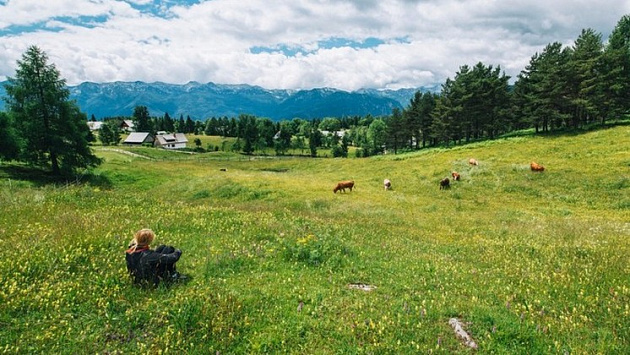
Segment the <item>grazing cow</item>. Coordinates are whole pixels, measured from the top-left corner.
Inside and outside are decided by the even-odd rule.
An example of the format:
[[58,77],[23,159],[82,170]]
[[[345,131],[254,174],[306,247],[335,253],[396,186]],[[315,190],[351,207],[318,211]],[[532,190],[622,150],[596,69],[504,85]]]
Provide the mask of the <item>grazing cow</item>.
[[390,190],[391,188],[391,181],[389,179],[385,179],[384,182],[384,189],[386,190]]
[[354,181],[340,181],[333,190],[334,193],[341,190],[344,193],[346,188],[350,189],[351,192],[354,186]]
[[545,170],[544,166],[538,164],[534,162],[531,162],[530,167],[532,171],[539,172],[543,172]]
[[459,181],[460,179],[460,174],[454,171],[453,170],[452,174],[451,174],[454,181]]
[[441,180],[439,184],[440,184],[440,190],[445,189],[449,189],[450,187],[450,182],[449,178],[445,178]]
[[476,159],[472,158],[469,159],[469,164],[475,166],[479,165],[478,164],[478,161]]

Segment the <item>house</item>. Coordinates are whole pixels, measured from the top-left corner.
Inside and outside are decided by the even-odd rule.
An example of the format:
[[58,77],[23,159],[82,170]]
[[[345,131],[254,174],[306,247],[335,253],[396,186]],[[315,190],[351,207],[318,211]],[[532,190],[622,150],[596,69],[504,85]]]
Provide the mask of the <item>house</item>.
[[320,130],[320,131],[324,137],[331,136],[332,136],[334,133],[337,137],[342,138],[345,136],[346,132],[346,130],[342,130],[336,131]]
[[95,131],[100,129],[104,123],[105,122],[99,121],[88,121],[87,124],[90,130],[91,131]]
[[154,143],[154,138],[150,133],[146,132],[131,132],[128,137],[124,140],[123,144],[136,145],[141,145],[146,143],[150,144]]
[[134,130],[134,124],[132,120],[123,120],[120,127],[122,131],[129,132],[135,131]]
[[186,148],[188,141],[186,137],[183,133],[172,133],[167,134],[157,134],[154,145],[165,149],[177,149]]

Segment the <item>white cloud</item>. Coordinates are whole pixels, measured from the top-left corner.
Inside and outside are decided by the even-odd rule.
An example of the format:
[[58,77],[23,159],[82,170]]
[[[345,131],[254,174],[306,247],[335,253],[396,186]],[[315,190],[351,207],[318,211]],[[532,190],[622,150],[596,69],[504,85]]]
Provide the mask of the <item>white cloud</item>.
[[[297,0],[289,2],[281,0],[253,1],[211,0],[187,6],[175,1],[126,0],[10,0],[0,6],[0,51],[0,80],[15,73],[15,63],[29,45],[39,45],[71,85],[85,81],[160,81],[176,83],[191,81],[258,85],[269,88],[296,88],[333,87],[350,90],[366,87],[414,87],[439,83],[454,75],[462,64],[473,65],[480,61],[487,65],[499,65],[513,77],[523,69],[533,54],[551,42],[572,43],[584,28],[593,28],[607,37],[623,14],[630,11],[630,2],[617,0],[589,1],[556,0],[552,2],[539,0],[446,0],[434,1],[395,0],[369,1]],[[374,48],[354,48],[348,47],[324,48],[319,45],[330,38],[346,38],[361,43],[367,38],[376,38],[385,42]],[[256,53],[249,51],[253,48],[294,48],[304,51],[294,55],[285,55],[281,51]],[[40,25],[30,30],[14,32],[15,26]],[[158,3],[151,12],[140,12],[152,3]],[[78,22],[85,17],[92,19],[88,26]]]

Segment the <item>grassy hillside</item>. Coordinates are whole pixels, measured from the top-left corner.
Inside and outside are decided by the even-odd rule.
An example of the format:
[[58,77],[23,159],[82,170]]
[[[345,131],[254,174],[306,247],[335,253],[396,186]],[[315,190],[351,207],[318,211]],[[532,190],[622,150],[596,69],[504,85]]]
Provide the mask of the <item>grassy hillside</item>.
[[[448,322],[453,316],[460,319],[483,353],[622,353],[630,350],[630,126],[621,126],[577,135],[518,137],[448,149],[364,159],[265,159],[249,161],[202,161],[177,159],[153,161],[108,150],[96,151],[107,160],[89,183],[59,186],[23,180],[16,167],[0,167],[0,352],[87,353],[139,352],[238,353],[358,353],[471,352],[455,335]],[[177,268],[193,278],[189,283],[149,290],[132,287],[125,271],[124,251],[135,230],[147,227],[157,232],[156,244],[172,244],[184,250]],[[463,176],[450,190],[439,190],[438,181],[455,170]],[[332,194],[335,182],[353,178],[357,185],[353,192]],[[532,159],[546,167],[545,173],[533,173],[528,169]],[[383,191],[383,178],[392,179],[393,191]],[[353,288],[352,283],[374,286],[371,291]],[[473,168],[466,163],[472,156],[481,163]]]

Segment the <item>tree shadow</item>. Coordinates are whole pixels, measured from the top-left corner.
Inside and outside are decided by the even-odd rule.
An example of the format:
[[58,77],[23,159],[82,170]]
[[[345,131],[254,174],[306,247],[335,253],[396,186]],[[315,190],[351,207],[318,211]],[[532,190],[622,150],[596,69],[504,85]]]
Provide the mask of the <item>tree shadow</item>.
[[112,184],[108,177],[101,174],[96,174],[89,172],[79,175],[69,176],[57,175],[46,169],[39,167],[27,165],[13,164],[0,164],[0,179],[6,178],[21,181],[27,181],[38,187],[49,185],[57,185],[88,184],[105,188],[110,188]]

